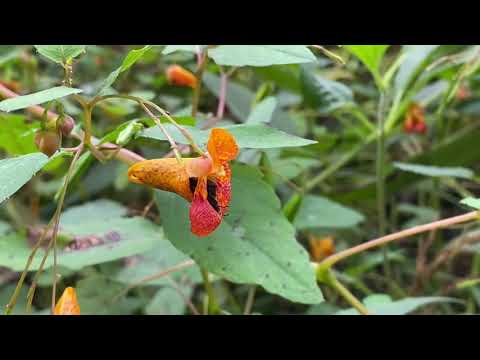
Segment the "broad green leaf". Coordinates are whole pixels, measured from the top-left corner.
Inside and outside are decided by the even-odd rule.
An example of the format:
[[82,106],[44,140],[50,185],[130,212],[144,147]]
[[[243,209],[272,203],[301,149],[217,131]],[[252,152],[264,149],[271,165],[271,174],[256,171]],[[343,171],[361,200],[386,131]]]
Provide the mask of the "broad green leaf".
[[144,312],[148,315],[183,315],[186,309],[185,298],[189,299],[193,293],[193,288],[190,286],[178,285],[178,290],[172,286],[164,287],[158,290],[149,304],[146,307]]
[[34,130],[39,127],[39,122],[31,123],[27,123],[25,117],[21,115],[7,114],[0,113],[0,148],[4,149],[9,155],[21,155],[39,151],[36,148],[34,141]]
[[405,56],[403,61],[399,68],[394,81],[395,98],[401,98],[411,83],[412,81],[426,64],[428,58],[439,45],[404,45],[402,52]]
[[101,86],[99,93],[99,95],[103,95],[108,88],[112,85],[121,73],[127,70],[140,59],[144,56],[146,52],[150,50],[152,47],[150,44],[140,49],[131,50],[127,55],[123,61],[121,66],[111,73],[105,80]]
[[414,164],[395,162],[392,164],[397,168],[404,171],[412,172],[417,174],[429,176],[434,177],[452,177],[459,178],[470,179],[475,175],[470,169],[459,167],[443,167]]
[[[260,124],[240,124],[238,125],[223,126],[235,137],[237,143],[240,148],[262,149],[271,148],[303,146],[317,143],[314,141],[294,136],[268,126]],[[195,128],[184,126],[190,133],[194,139],[199,144],[206,144],[210,135],[210,130],[200,130]],[[167,140],[165,136],[158,126],[154,126],[144,130],[138,134],[142,137],[165,141]],[[181,133],[175,127],[170,124],[165,125],[167,130],[176,142],[183,144],[188,143]]]
[[146,302],[142,297],[130,297],[120,296],[115,302],[114,300],[124,289],[124,285],[114,281],[103,275],[99,274],[94,274],[93,276],[89,276],[79,281],[76,286],[77,296],[81,311],[81,315],[128,315],[144,306]]
[[300,77],[304,99],[306,104],[326,114],[330,113],[335,110],[340,108],[353,105],[354,103],[352,91],[348,87],[341,83],[336,81],[326,79],[314,74],[312,67],[302,66]]
[[[26,315],[27,296],[28,292],[28,287],[25,283],[21,288],[16,305],[13,310],[12,315]],[[0,292],[0,315],[4,315],[4,311],[5,307],[9,302],[15,290],[16,286],[15,284],[11,284],[2,288]]]
[[78,89],[61,86],[59,86],[27,95],[19,96],[1,101],[0,104],[0,111],[10,112],[11,111],[22,109],[54,100],[67,96],[74,94],[82,93],[82,90]]
[[44,165],[48,163],[49,159],[47,156],[42,153],[33,153],[17,157],[0,160],[0,204],[16,192],[36,174]]
[[[227,85],[226,100],[226,106],[232,113],[242,121],[246,120],[251,110],[251,105],[254,99],[255,95],[251,90],[239,84],[229,81]],[[206,87],[218,98],[220,93],[220,78],[212,73],[205,73],[202,79]]]
[[313,195],[308,195],[304,197],[294,221],[294,225],[299,229],[312,228],[318,228],[322,227],[327,228],[343,228],[352,227],[357,225],[364,220],[364,216],[356,211],[334,202],[324,197]]
[[189,211],[189,203],[175,194],[156,190],[156,201],[162,217],[162,223],[166,236],[176,247],[212,273],[236,283],[261,285],[268,291],[296,302],[305,303],[318,303],[324,300],[316,283],[314,271],[310,264],[307,252],[295,239],[294,229],[281,212],[279,201],[271,187],[261,180],[261,173],[256,169],[246,166],[233,166],[232,194],[229,215],[224,218],[219,228],[208,237],[198,238],[190,232]]
[[469,197],[468,198],[462,199],[460,202],[460,204],[466,205],[475,209],[476,209],[480,210],[480,199]]
[[76,57],[85,52],[86,45],[35,45],[35,47],[39,53],[47,58],[52,61],[61,64],[65,64],[68,60]]
[[255,73],[259,74],[265,80],[274,82],[278,86],[287,90],[297,93],[301,91],[299,72],[299,65],[273,65],[275,66],[263,67],[255,67],[254,69]]
[[[130,284],[135,283],[147,277],[165,270],[171,267],[179,264],[189,259],[187,256],[175,248],[167,239],[155,242],[155,247],[140,255],[138,261],[133,265],[124,268],[115,275],[115,280],[123,283]],[[193,266],[181,271],[176,271],[168,276],[178,281],[187,275],[189,282],[193,284],[203,281],[197,266]],[[168,277],[163,277],[148,282],[144,284],[145,286],[158,285],[168,285],[170,282]]]
[[276,101],[275,97],[271,96],[266,98],[256,105],[245,122],[250,124],[261,123],[268,123],[272,120],[272,116],[274,112],[277,105],[277,101]]
[[[372,295],[363,300],[364,304],[372,315],[405,315],[414,311],[423,306],[431,304],[450,302],[458,302],[458,300],[446,297],[425,297],[407,298],[393,302],[389,296],[377,294],[378,295]],[[348,309],[336,312],[334,315],[358,315],[359,313],[354,309]]]
[[168,45],[163,49],[162,53],[163,55],[167,55],[172,53],[176,51],[186,51],[195,53],[197,45]]
[[[82,249],[60,249],[58,253],[58,264],[71,269],[80,269],[86,266],[103,263],[145,252],[153,248],[158,241],[162,241],[163,234],[160,228],[142,217],[125,217],[128,209],[110,200],[98,200],[86,204],[73,207],[68,209],[62,214],[60,222],[60,233],[69,234],[78,238],[87,238],[94,239],[98,244]],[[0,265],[9,268],[14,271],[22,270],[31,251],[25,236],[15,233],[0,237]],[[31,267],[32,271],[37,270],[44,252],[40,250],[35,257]],[[48,257],[44,268],[52,267],[53,262],[52,255]]]
[[292,64],[312,62],[317,61],[312,52],[304,45],[221,45],[208,51],[209,56],[219,65],[238,66],[257,66],[261,67],[275,65]]
[[344,47],[358,58],[359,58],[372,74],[377,84],[377,85],[381,86],[381,79],[379,69],[381,62],[389,45],[345,45]]

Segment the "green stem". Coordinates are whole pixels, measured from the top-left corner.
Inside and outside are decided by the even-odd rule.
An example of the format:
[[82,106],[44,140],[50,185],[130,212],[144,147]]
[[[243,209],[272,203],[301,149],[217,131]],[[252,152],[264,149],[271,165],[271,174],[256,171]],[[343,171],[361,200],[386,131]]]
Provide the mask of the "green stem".
[[207,293],[208,299],[208,314],[212,315],[216,315],[220,313],[220,308],[216,299],[215,293],[212,285],[209,278],[209,274],[207,270],[203,268],[201,268],[201,273],[203,278],[205,289]]
[[324,275],[321,280],[329,286],[336,290],[344,299],[362,315],[368,315],[369,313],[368,309],[341,283],[338,280],[333,273],[329,270]]
[[196,74],[197,82],[195,88],[193,89],[192,104],[192,117],[195,117],[197,115],[199,103],[202,84],[202,81],[203,73],[205,69],[208,59],[208,57],[205,52],[202,52],[199,56],[201,57]]
[[[384,236],[386,233],[385,184],[385,179],[384,168],[385,162],[384,158],[386,149],[385,147],[384,117],[386,102],[386,97],[383,91],[380,94],[377,119],[378,134],[377,141],[376,164],[376,179],[377,201],[378,223],[378,231],[380,236]],[[391,279],[391,270],[388,255],[388,248],[386,245],[383,249],[383,258],[384,272],[388,280]]]

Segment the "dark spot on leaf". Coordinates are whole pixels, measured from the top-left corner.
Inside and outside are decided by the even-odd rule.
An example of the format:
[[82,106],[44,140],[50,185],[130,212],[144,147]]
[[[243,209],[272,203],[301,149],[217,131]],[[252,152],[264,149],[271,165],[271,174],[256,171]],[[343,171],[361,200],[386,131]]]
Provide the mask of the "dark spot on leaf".
[[248,252],[245,252],[246,257],[247,256],[250,256],[251,253],[247,251]]
[[220,269],[225,272],[227,269],[227,267],[225,266]]
[[286,285],[284,284],[282,284],[282,289],[286,289]]
[[207,248],[207,252],[208,250],[209,252],[214,250],[215,249],[211,246],[208,246]]
[[287,267],[291,267],[291,265],[292,265],[290,261],[287,262]]
[[267,272],[267,274],[265,274],[265,278],[268,278],[266,279],[270,278],[270,276]]

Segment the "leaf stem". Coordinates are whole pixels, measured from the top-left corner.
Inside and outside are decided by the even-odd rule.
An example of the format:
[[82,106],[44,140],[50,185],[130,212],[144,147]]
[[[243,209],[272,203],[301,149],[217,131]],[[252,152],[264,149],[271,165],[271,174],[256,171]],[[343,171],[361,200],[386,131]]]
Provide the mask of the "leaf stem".
[[218,304],[214,290],[210,280],[208,270],[201,268],[201,273],[203,278],[205,289],[207,293],[208,299],[208,314],[212,315],[216,315],[220,313],[220,309]]
[[334,289],[351,305],[362,315],[369,315],[369,311],[335,276],[332,271],[328,270],[324,275],[321,280],[323,282],[328,285]]

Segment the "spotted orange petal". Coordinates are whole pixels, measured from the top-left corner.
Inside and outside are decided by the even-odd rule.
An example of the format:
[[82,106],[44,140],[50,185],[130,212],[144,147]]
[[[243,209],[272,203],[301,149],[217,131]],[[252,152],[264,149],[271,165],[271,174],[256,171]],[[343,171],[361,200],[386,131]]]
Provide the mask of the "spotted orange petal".
[[234,160],[238,156],[239,149],[234,137],[226,130],[221,128],[213,128],[211,131],[210,137],[207,144],[207,148],[209,153],[213,160],[215,169],[213,170],[218,170],[221,165],[228,161]]
[[220,208],[220,212],[223,217],[227,209],[231,199],[231,170],[229,164],[225,163],[223,166],[223,176],[216,177],[216,199],[218,204]]
[[80,307],[78,303],[75,289],[71,287],[67,287],[61,297],[58,301],[55,307],[54,311],[54,315],[80,315]]
[[189,213],[191,225],[191,232],[200,237],[208,236],[211,233],[220,225],[222,219],[220,215],[210,204],[207,199],[208,194],[207,191],[207,177],[200,177],[197,184],[190,209],[190,213]]

